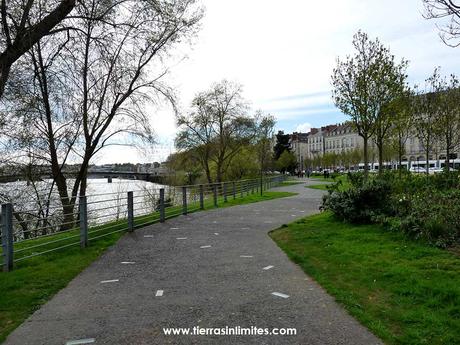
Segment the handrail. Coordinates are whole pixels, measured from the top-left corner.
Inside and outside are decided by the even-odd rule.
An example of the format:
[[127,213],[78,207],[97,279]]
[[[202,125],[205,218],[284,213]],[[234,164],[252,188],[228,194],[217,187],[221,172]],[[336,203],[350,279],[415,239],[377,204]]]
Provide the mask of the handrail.
[[[241,198],[259,191],[261,187],[265,190],[285,179],[284,175],[278,175],[261,178],[177,186],[165,186],[158,188],[124,192],[104,193],[79,197],[72,213],[49,215],[42,217],[38,215],[32,215],[32,219],[25,217],[20,221],[14,220],[14,215],[22,212],[14,209],[11,203],[2,205],[2,214],[0,226],[2,230],[3,265],[5,271],[11,270],[16,262],[80,244],[82,248],[86,247],[90,241],[124,231],[132,231],[136,228],[157,222],[163,222],[170,218],[202,210],[213,205],[217,207],[231,199]],[[61,245],[63,241],[76,240],[79,236],[80,242],[73,242],[69,244]],[[102,200],[93,200],[94,196],[103,197]],[[116,198],[109,198],[110,195],[116,195]],[[20,257],[13,256],[20,253]],[[92,235],[98,232],[98,236]]]

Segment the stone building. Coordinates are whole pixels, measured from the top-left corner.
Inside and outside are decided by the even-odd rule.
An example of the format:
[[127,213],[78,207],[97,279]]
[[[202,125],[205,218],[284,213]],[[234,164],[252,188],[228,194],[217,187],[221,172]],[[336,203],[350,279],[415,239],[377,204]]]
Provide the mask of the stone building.
[[[359,150],[363,150],[363,138],[359,135],[350,122],[340,123],[341,124],[330,125],[319,128],[312,128],[310,132],[306,133],[300,133],[294,132],[291,136],[290,140],[292,152],[295,154],[300,167],[304,167],[307,160],[311,160],[322,156],[329,153],[341,154],[348,151]],[[426,165],[425,158],[425,151],[423,145],[414,133],[408,137],[405,143],[405,153],[403,157],[403,163],[408,168],[416,166],[422,167]],[[430,167],[442,168],[447,154],[441,150],[439,144],[434,145],[430,153],[429,161]],[[370,153],[369,157],[372,167],[376,166],[377,158],[377,150],[372,138],[369,142],[369,147]],[[451,155],[452,160],[451,165],[456,168],[460,168],[460,146]],[[387,162],[388,166],[396,164],[396,156],[393,162]]]

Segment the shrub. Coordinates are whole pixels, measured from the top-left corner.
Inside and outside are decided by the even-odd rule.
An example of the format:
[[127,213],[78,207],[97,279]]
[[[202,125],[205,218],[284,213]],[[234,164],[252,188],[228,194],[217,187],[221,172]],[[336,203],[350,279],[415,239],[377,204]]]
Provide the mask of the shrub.
[[401,219],[400,227],[402,231],[416,238],[422,238],[437,246],[444,247],[454,244],[460,237],[460,190],[456,189],[448,191],[433,191],[429,193],[420,194],[413,198],[410,209],[406,216]]
[[430,176],[422,175],[416,175],[405,172],[384,172],[380,175],[370,176],[367,181],[362,173],[349,174],[348,179],[351,188],[342,191],[339,183],[332,185],[329,189],[329,193],[323,197],[322,209],[331,211],[340,219],[354,223],[380,223],[393,230],[401,231],[417,239],[424,239],[437,246],[444,247],[460,241],[460,181],[458,172],[444,173]]
[[372,221],[374,217],[383,214],[393,214],[390,201],[391,191],[391,186],[384,180],[374,179],[364,183],[360,186],[356,186],[357,180],[351,181],[352,187],[345,191],[341,191],[333,187],[329,189],[329,193],[323,197],[323,202],[322,209],[331,211],[339,218],[354,223],[368,223]]

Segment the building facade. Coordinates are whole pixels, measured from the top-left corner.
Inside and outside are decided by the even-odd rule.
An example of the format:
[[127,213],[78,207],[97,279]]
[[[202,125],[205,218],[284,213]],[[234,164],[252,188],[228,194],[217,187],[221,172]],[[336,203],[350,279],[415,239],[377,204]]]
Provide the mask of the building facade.
[[[294,132],[290,137],[291,150],[296,156],[300,167],[305,168],[308,162],[328,154],[335,154],[339,155],[347,152],[354,151],[362,152],[364,144],[363,139],[358,133],[350,122],[341,123],[318,128],[312,128],[310,132],[306,133],[300,133]],[[403,161],[408,168],[412,167],[416,164],[419,166],[425,166],[426,155],[423,143],[414,134],[409,136],[405,142]],[[443,167],[446,154],[438,143],[432,146],[429,157],[431,167]],[[369,142],[369,157],[370,163],[374,166],[378,159],[377,152],[377,148],[372,138]],[[453,167],[460,167],[460,146],[453,151],[451,156]],[[398,157],[393,157],[391,160],[396,163]],[[393,162],[386,162],[389,165]]]

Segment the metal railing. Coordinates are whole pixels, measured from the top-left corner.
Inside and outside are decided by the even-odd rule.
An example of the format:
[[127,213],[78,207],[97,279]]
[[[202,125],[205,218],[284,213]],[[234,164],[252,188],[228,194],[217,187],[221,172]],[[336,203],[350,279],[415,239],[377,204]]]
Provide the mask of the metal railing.
[[[260,194],[283,181],[285,176],[276,176],[236,181],[198,185],[153,187],[124,193],[119,192],[89,195],[80,197],[76,204],[65,207],[54,207],[58,212],[30,216],[34,210],[16,211],[14,203],[1,204],[1,219],[0,226],[2,246],[2,264],[4,272],[12,270],[15,263],[41,255],[45,255],[66,248],[79,246],[84,249],[93,241],[107,236],[126,231],[131,232],[138,228],[158,222],[164,222],[168,219],[205,209],[217,207],[233,199],[242,198],[256,193]],[[43,204],[50,200],[41,200]]]

